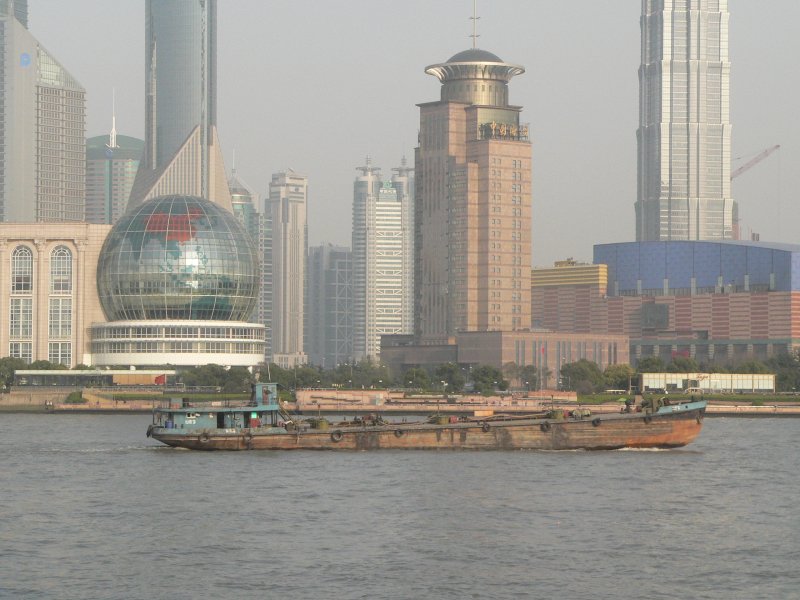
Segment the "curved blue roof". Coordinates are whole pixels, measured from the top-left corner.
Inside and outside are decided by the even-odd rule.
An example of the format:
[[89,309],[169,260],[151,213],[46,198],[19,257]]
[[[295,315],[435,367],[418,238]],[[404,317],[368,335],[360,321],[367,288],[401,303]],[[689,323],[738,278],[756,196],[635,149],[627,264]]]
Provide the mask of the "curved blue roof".
[[712,289],[723,286],[733,286],[737,289],[784,291],[800,291],[800,245],[743,241],[684,241],[659,241],[600,244],[594,246],[594,264],[608,264],[608,291],[610,295],[627,291],[664,289],[665,283],[669,289]]

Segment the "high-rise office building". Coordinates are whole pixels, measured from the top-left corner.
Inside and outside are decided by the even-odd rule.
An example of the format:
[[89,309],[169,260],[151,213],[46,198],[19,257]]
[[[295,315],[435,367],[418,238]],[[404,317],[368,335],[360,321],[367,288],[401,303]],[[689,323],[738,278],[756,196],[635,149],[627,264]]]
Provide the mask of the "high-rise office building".
[[353,320],[352,253],[350,248],[326,244],[310,248],[307,263],[307,309],[305,317],[306,333],[306,343],[305,347],[310,363],[325,368],[332,368],[338,365],[351,362],[353,354]]
[[232,210],[234,214],[253,238],[254,242],[258,237],[258,215],[256,208],[258,197],[244,181],[238,175],[235,167],[233,167],[228,183],[232,202]]
[[153,197],[172,194],[186,194],[205,197],[231,211],[231,199],[216,127],[216,86],[217,0],[146,0],[145,147],[144,154],[131,197],[131,203],[136,204]]
[[731,127],[729,113],[728,0],[642,0],[640,87],[640,116],[638,134],[638,189],[636,207],[636,237],[638,241],[679,240],[721,240],[738,238],[737,207],[731,197],[730,170]]
[[257,213],[257,243],[260,273],[260,290],[257,303],[255,321],[266,326],[266,332],[264,352],[264,361],[268,362],[272,361],[272,297],[273,285],[272,262],[272,226],[270,214],[266,210],[266,202],[261,211]]
[[408,258],[412,251],[411,203],[407,167],[401,167],[390,182],[382,180],[379,168],[373,166],[367,157],[366,165],[359,168],[362,174],[355,179],[354,188],[352,241],[353,256],[353,353],[356,360],[364,358],[379,359],[381,335],[412,334],[411,263]]
[[128,136],[114,134],[110,136],[96,136],[87,140],[86,163],[86,222],[100,224],[114,224],[126,210],[133,185],[139,166],[144,144],[143,140]]
[[307,251],[307,195],[308,181],[306,176],[289,171],[273,174],[269,187],[269,196],[265,203],[265,211],[268,215],[271,240],[271,281],[269,286],[264,285],[264,293],[269,295],[265,302],[270,303],[270,322],[264,323],[270,330],[272,361],[285,369],[307,363],[307,356],[304,351],[305,271]]
[[0,13],[11,13],[26,29],[28,26],[28,0],[0,0]]
[[85,205],[85,90],[27,29],[27,2],[18,0],[1,0],[0,5],[0,220],[10,222],[44,222],[83,221]]
[[474,48],[456,54],[445,63],[429,66],[425,72],[441,80],[441,100],[420,104],[420,129],[415,161],[415,336],[418,344],[447,344],[460,331],[508,331],[530,329],[531,199],[531,150],[528,125],[520,121],[521,107],[509,104],[508,85],[511,78],[525,71],[522,67],[505,62],[490,52]]

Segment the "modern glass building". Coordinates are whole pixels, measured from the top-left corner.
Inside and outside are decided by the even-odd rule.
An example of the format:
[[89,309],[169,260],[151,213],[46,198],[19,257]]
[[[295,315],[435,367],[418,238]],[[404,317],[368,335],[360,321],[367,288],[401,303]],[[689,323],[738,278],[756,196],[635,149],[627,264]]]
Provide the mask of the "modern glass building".
[[238,175],[234,166],[232,170],[228,183],[231,195],[233,212],[236,217],[243,225],[254,240],[257,240],[258,234],[258,214],[256,210],[256,206],[258,198],[251,189]]
[[594,245],[594,263],[608,265],[608,296],[692,296],[746,292],[800,292],[800,245],[753,242],[731,242],[723,243],[701,242],[629,242]]
[[738,240],[737,207],[731,197],[730,172],[731,127],[729,111],[728,0],[643,0],[641,22],[640,108],[639,127],[637,131],[638,153],[638,189],[636,205],[636,239],[640,241],[667,240]]
[[109,136],[98,136],[87,139],[86,164],[86,222],[101,224],[114,224],[126,210],[129,198],[142,156],[144,142],[140,139],[122,135],[114,135],[112,143]]
[[0,4],[0,220],[8,222],[82,222],[84,218],[85,195],[85,89],[39,42],[27,29],[27,3],[19,0],[2,0]]
[[325,368],[332,368],[338,365],[351,362],[353,355],[353,316],[352,253],[350,248],[324,244],[309,249],[307,264],[307,309],[305,317],[306,334],[305,347],[310,363]]
[[259,265],[255,243],[232,213],[205,199],[185,196],[158,197],[129,210],[113,227],[102,248],[97,269],[97,288],[101,305],[109,322],[92,324],[92,354],[95,365],[191,365],[213,363],[225,365],[252,366],[264,360],[264,326],[247,322],[255,307],[259,288]]
[[142,163],[131,198],[133,204],[159,195],[186,194],[207,198],[229,209],[231,201],[216,129],[216,86],[217,0],[146,0],[145,79],[145,149]]

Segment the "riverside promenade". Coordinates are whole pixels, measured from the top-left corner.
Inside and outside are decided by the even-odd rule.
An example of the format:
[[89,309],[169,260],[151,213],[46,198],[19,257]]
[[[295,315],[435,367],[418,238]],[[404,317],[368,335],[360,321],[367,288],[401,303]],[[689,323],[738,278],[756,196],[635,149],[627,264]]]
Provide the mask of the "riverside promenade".
[[[570,410],[580,407],[599,413],[620,412],[623,396],[619,400],[602,404],[580,404],[574,392],[551,391],[512,393],[497,396],[463,395],[414,395],[388,390],[356,390],[310,389],[296,391],[296,402],[283,403],[288,412],[297,412],[304,416],[377,413],[402,416],[423,415],[438,413],[466,416],[490,416],[496,414],[524,414],[556,409]],[[71,390],[27,388],[0,395],[0,412],[113,414],[150,413],[161,401],[125,399],[124,395],[98,394],[87,388],[82,391],[84,402],[68,404],[65,400]],[[732,398],[731,400],[711,400],[706,411],[707,417],[800,417],[800,401],[791,401],[753,405],[754,398],[744,401]]]
[[[428,414],[436,412],[465,415],[484,416],[495,414],[522,414],[550,410],[554,408],[569,410],[576,408],[586,408],[596,413],[612,413],[621,411],[622,400],[627,396],[620,396],[619,400],[602,404],[580,404],[575,393],[552,390],[544,390],[540,392],[515,393],[498,396],[462,395],[444,396],[407,396],[403,393],[380,390],[349,391],[343,390],[299,390],[297,396],[296,409],[305,415],[356,412],[372,412],[386,414]],[[710,400],[706,412],[706,416],[735,417],[800,417],[800,402],[789,402],[773,404],[753,405],[752,401],[722,400]]]

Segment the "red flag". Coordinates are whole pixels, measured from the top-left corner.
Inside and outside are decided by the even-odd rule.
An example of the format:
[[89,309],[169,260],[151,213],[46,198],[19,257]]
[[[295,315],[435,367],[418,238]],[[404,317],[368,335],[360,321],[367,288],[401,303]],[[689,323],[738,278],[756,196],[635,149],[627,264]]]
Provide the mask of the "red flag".
[[154,383],[158,385],[165,385],[166,381],[166,376],[167,375],[163,374],[162,375],[156,376],[154,380]]

